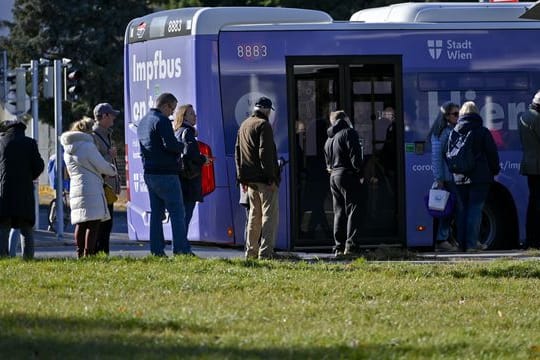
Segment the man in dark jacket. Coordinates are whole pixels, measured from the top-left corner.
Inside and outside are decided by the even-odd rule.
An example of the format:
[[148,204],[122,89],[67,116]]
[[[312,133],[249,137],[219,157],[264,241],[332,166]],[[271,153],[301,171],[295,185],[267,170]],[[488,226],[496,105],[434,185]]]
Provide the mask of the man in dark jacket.
[[362,165],[362,155],[358,133],[352,127],[346,113],[340,110],[331,113],[330,117],[331,127],[327,130],[328,138],[325,144],[325,155],[327,168],[330,173],[330,185],[333,198],[335,252],[337,256],[357,252],[359,243],[359,229],[361,218],[360,204],[361,200],[360,181],[360,173]]
[[19,228],[22,236],[21,240],[23,259],[31,259],[34,255],[34,247],[33,228],[35,221],[35,204],[33,182],[41,173],[44,169],[44,162],[39,153],[37,143],[24,134],[26,127],[21,121],[13,120],[3,122],[3,132],[0,136],[0,257],[8,255],[8,239],[10,228]]
[[531,104],[527,112],[520,117],[519,128],[520,136],[523,152],[520,168],[520,173],[527,177],[529,192],[528,204],[526,222],[526,246],[530,248],[540,248],[540,90],[535,95]]
[[272,128],[269,122],[269,114],[273,109],[271,100],[262,96],[256,103],[253,114],[242,123],[238,132],[235,149],[235,158],[237,174],[237,180],[242,186],[242,191],[247,191],[250,206],[247,225],[246,254],[246,259],[253,258],[267,259],[275,257],[274,248],[278,222],[278,188],[280,180],[280,173],[278,163],[276,146],[274,141]]
[[148,191],[151,211],[150,218],[150,245],[151,253],[156,256],[165,256],[165,243],[162,222],[166,208],[168,211],[172,230],[173,242],[173,254],[184,254],[193,255],[191,248],[186,236],[185,219],[185,213],[180,182],[178,175],[178,161],[183,147],[175,137],[169,116],[173,114],[177,105],[177,99],[171,93],[162,93],[155,101],[156,108],[151,108],[147,114],[143,117],[138,125],[137,131],[144,170],[144,178]]

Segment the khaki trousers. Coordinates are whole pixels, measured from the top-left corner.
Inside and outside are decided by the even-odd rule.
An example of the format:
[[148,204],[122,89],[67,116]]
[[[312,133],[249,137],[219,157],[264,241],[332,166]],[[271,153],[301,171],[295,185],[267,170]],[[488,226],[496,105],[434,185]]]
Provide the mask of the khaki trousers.
[[250,205],[248,216],[246,246],[246,258],[271,258],[273,254],[278,224],[278,203],[279,193],[278,189],[275,185],[271,186],[263,183],[249,183],[247,193]]

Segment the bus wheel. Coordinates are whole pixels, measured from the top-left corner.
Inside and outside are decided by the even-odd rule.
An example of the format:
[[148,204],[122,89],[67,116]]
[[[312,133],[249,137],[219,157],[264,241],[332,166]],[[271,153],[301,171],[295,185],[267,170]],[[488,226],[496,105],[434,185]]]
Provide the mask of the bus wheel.
[[509,215],[508,209],[514,208],[503,201],[495,201],[497,194],[496,192],[491,192],[484,206],[482,220],[480,230],[480,241],[486,249],[515,249],[519,247],[517,232],[517,224],[515,216]]

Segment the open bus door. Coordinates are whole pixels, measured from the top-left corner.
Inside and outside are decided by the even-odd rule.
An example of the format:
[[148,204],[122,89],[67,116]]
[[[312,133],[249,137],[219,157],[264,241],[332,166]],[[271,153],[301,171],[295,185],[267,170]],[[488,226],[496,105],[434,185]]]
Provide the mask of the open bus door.
[[330,112],[341,109],[346,111],[361,139],[364,155],[364,168],[358,184],[358,191],[362,193],[362,222],[360,226],[360,246],[368,247],[385,245],[404,246],[404,203],[403,146],[403,124],[401,96],[401,57],[384,56],[386,57],[363,56],[331,57],[287,57],[287,69],[290,123],[289,135],[291,159],[290,194],[292,248],[324,248],[333,246],[333,206],[324,154]]

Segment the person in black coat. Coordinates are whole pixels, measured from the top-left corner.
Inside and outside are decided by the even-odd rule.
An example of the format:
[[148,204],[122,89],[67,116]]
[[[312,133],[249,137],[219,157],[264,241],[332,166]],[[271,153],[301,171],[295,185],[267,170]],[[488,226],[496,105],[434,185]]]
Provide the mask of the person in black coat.
[[529,193],[526,217],[526,247],[531,248],[540,249],[540,149],[540,90],[535,95],[528,109],[520,118],[518,123],[521,143],[522,147],[522,157],[520,165],[520,173],[527,177],[527,181]]
[[469,252],[473,252],[484,248],[480,241],[480,229],[483,208],[488,195],[490,186],[494,180],[494,176],[498,174],[500,170],[498,151],[493,138],[489,130],[483,126],[483,121],[474,102],[468,101],[463,104],[459,112],[458,122],[453,131],[466,135],[470,130],[472,135],[472,147],[475,158],[475,167],[469,174],[453,174],[454,180],[457,186],[458,203],[457,216],[457,228],[458,234],[457,239],[461,246]]
[[21,229],[21,243],[24,259],[31,259],[34,255],[34,247],[33,228],[35,221],[35,205],[33,180],[37,179],[44,169],[44,162],[39,153],[37,143],[32,139],[25,136],[26,126],[22,122],[15,120],[3,121],[0,137],[0,257],[8,255],[8,238],[11,227]]
[[340,110],[331,113],[330,118],[331,127],[327,130],[328,136],[324,149],[327,168],[330,173],[330,185],[333,198],[334,218],[334,229],[335,251],[336,255],[349,254],[358,251],[360,231],[361,203],[360,181],[362,166],[362,155],[358,133],[352,127],[346,113]]
[[188,178],[180,174],[180,178],[185,210],[186,236],[193,213],[196,202],[203,202],[202,189],[202,177],[201,179],[202,166],[208,161],[206,157],[200,153],[197,140],[196,139],[197,131],[194,127],[196,124],[197,116],[191,104],[187,104],[179,107],[178,111],[176,112],[173,127],[177,140],[183,144],[183,151],[184,165],[187,160],[190,164],[193,177]]

